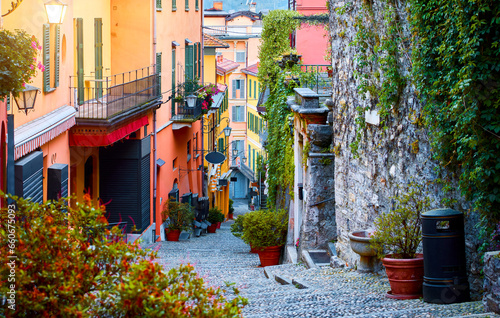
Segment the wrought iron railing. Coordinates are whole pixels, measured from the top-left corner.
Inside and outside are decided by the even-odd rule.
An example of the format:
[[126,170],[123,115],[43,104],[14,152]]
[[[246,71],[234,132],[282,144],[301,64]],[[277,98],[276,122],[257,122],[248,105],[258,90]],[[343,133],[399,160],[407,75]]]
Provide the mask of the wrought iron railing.
[[90,76],[81,77],[75,76],[70,77],[70,89],[72,93],[70,97],[70,101],[71,105],[77,108],[76,118],[89,119],[108,119],[118,114],[144,104],[160,97],[160,79],[159,74],[156,74],[156,65],[115,75],[98,78]]
[[314,91],[321,96],[331,96],[332,88],[333,83],[329,73],[331,69],[331,65],[325,64],[319,64],[315,65],[300,65],[301,70],[309,74],[308,76],[304,76],[301,82],[301,86],[309,88]]
[[203,100],[198,97],[194,106],[190,108],[185,100],[179,101],[173,100],[172,105],[172,114],[171,121],[194,121],[198,120],[203,113],[202,108],[202,104]]
[[240,37],[246,35],[259,35],[262,31],[262,26],[259,22],[254,25],[242,25],[232,26],[224,25],[204,26],[204,32],[210,35],[217,37],[232,36],[236,36]]

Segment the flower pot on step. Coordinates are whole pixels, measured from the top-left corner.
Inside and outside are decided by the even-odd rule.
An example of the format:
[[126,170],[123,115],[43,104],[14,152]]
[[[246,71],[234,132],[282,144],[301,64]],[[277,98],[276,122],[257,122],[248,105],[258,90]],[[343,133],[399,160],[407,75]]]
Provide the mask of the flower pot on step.
[[388,292],[387,297],[395,299],[414,299],[422,297],[423,275],[424,275],[423,266],[423,254],[416,254],[416,258],[410,259],[404,259],[392,258],[392,255],[388,255],[382,259],[382,262],[385,267],[391,288],[391,291]]
[[281,251],[283,246],[272,246],[270,247],[260,248],[258,251],[259,258],[261,262],[261,266],[264,267],[268,266],[279,265],[280,255],[281,257]]
[[254,247],[251,245],[250,244],[251,251],[250,249],[250,253],[258,253],[258,249]]
[[221,222],[217,222],[216,225],[217,223],[217,229],[220,229],[221,225]]
[[207,232],[210,233],[216,233],[217,225],[218,224],[214,223],[207,227]]
[[168,242],[169,241],[179,241],[179,239],[181,231],[179,230],[175,230],[165,229],[165,234]]

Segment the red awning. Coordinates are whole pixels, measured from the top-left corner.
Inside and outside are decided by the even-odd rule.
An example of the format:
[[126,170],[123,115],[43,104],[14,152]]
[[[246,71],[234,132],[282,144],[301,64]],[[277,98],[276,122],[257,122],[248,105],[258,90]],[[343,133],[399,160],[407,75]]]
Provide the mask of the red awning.
[[77,133],[71,133],[69,137],[70,146],[92,147],[107,146],[112,144],[122,139],[144,126],[148,124],[148,118],[149,117],[145,116],[134,121],[111,132],[106,133],[96,132],[87,132],[83,134],[79,132]]

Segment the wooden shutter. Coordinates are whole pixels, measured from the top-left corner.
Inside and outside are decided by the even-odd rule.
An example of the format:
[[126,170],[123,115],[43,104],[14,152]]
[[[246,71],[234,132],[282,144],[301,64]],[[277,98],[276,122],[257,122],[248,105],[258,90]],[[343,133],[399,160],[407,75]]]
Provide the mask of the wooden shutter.
[[60,62],[60,49],[61,45],[60,41],[60,26],[58,23],[55,27],[55,44],[54,65],[54,87],[58,87],[59,86],[59,82]]
[[77,57],[77,71],[78,93],[78,103],[79,105],[83,104],[84,100],[84,71],[83,66],[84,62],[83,41],[83,18],[76,18],[76,29],[77,37],[76,41]]
[[249,95],[251,99],[252,93],[252,81],[253,80],[249,79]]
[[233,106],[232,109],[232,120],[233,122],[237,122],[238,121],[237,110],[237,106]]
[[198,44],[198,77],[202,78],[201,77],[201,71],[202,61],[203,63],[202,58],[202,52],[201,48],[202,46],[200,41]]
[[198,55],[199,54],[198,47],[199,43],[198,42],[194,44],[194,78],[198,78],[200,77],[198,73],[198,64],[199,60]]
[[162,52],[158,52],[157,54],[156,52],[156,74],[158,74],[158,76],[157,81],[158,79],[157,88],[157,96],[160,96],[161,92],[161,81],[162,63]]
[[245,98],[245,80],[243,79],[239,81],[241,81],[240,90],[241,88],[240,93],[240,98]]
[[188,81],[194,79],[193,74],[194,69],[193,66],[193,45],[187,45],[186,43],[185,50],[185,80]]
[[[176,87],[176,50],[174,49],[172,49],[172,63],[171,78],[171,82],[172,96],[175,97],[176,93],[175,89]],[[171,115],[174,116],[175,116],[175,104],[173,100],[171,102]]]
[[177,7],[176,9],[176,0],[172,0],[172,11],[176,11]]
[[199,0],[195,0],[195,10],[199,10]]
[[236,81],[238,80],[232,80],[232,98],[235,99],[236,97]]
[[156,9],[161,9],[162,7],[162,1],[160,0],[156,0]]
[[43,91],[45,92],[49,92],[51,88],[50,83],[50,24],[43,24],[43,60],[44,68],[45,68],[43,73]]
[[[95,52],[95,79],[103,79],[103,54],[102,49],[103,51],[102,30],[102,18],[95,18],[94,22],[94,26]],[[96,98],[102,97],[103,93],[103,87],[102,82],[97,82],[96,80],[95,84],[96,94]]]
[[31,198],[32,202],[41,204],[43,201],[43,151],[35,151],[18,160],[14,163],[15,177],[15,195],[26,199]]
[[254,81],[253,85],[254,83],[254,99],[258,98],[257,97],[257,88],[256,81]]
[[188,11],[189,11],[189,0],[185,0],[185,10]]

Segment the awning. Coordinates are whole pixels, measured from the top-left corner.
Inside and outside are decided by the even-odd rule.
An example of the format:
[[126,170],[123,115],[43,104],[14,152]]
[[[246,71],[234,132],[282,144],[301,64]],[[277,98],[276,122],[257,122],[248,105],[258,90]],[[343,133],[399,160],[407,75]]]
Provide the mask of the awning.
[[68,130],[75,125],[75,109],[70,106],[63,106],[55,110],[25,124],[19,127],[14,130],[14,161],[33,151]]
[[72,132],[69,137],[70,146],[93,147],[107,146],[112,144],[122,139],[144,126],[148,124],[148,119],[147,115],[146,115],[119,128],[111,132],[102,132],[99,130],[96,132],[89,131],[91,132],[82,133],[79,131],[76,133]]

